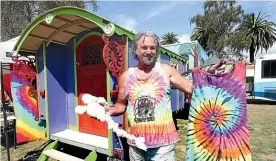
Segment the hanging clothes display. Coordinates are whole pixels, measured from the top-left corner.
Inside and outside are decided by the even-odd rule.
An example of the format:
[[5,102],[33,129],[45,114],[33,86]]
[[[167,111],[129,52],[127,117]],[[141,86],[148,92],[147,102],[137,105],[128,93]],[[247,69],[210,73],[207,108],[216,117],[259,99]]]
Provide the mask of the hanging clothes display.
[[198,67],[192,70],[193,80],[194,86],[187,127],[187,146],[185,160],[188,161],[205,161],[209,160],[222,161],[230,160],[241,161],[252,161],[251,157],[250,142],[248,133],[247,118],[247,109],[245,85],[246,73],[245,62],[235,62],[231,70],[222,74],[210,74]]

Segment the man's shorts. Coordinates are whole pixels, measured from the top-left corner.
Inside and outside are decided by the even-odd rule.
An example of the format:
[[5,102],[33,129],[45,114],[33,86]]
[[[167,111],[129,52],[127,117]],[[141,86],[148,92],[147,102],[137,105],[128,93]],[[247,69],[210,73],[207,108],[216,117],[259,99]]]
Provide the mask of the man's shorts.
[[145,151],[134,146],[132,146],[130,145],[129,149],[129,153],[130,161],[175,161],[174,151],[175,147],[175,145],[173,144],[169,145],[156,148],[148,148],[147,151]]

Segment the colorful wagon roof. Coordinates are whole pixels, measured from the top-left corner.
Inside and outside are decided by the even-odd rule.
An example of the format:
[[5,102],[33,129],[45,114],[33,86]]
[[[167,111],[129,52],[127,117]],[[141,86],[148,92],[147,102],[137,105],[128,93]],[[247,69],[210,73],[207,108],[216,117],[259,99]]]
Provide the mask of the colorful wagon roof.
[[[43,41],[45,41],[47,46],[51,42],[60,44],[64,45],[73,37],[86,30],[93,28],[99,27],[103,30],[106,25],[112,22],[92,13],[85,10],[79,8],[69,7],[60,7],[48,11],[39,16],[29,24],[22,34],[14,47],[14,51],[18,52],[21,51],[36,53]],[[119,26],[115,24],[115,33],[119,35],[125,35],[132,40],[135,34],[134,33]],[[161,46],[161,51],[169,55],[170,56],[182,61],[188,61],[185,57],[180,56],[173,52]]]

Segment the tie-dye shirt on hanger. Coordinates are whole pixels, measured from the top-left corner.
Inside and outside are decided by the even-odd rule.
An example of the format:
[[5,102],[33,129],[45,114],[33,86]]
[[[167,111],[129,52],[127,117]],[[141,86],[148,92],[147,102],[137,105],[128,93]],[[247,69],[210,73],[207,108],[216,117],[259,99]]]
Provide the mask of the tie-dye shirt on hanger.
[[202,70],[198,67],[192,70],[194,87],[193,92],[192,100],[190,108],[187,129],[187,147],[185,161],[205,161],[209,160],[224,161],[228,160],[239,161],[251,161],[250,140],[249,141],[247,122],[247,110],[245,84],[245,64],[242,62],[236,62],[231,70],[231,71],[221,74],[210,74]]
[[[128,73],[125,89],[127,98],[128,98],[127,113],[129,124],[129,133],[138,137],[145,137],[145,143],[148,148],[153,148],[171,144],[176,143],[178,139],[177,132],[172,118],[171,101],[171,91],[169,79],[168,77],[162,69],[160,63],[157,62],[153,70],[154,70],[151,76],[146,80],[140,80],[136,77],[135,68],[129,68]],[[128,143],[135,146],[134,142],[128,139]]]

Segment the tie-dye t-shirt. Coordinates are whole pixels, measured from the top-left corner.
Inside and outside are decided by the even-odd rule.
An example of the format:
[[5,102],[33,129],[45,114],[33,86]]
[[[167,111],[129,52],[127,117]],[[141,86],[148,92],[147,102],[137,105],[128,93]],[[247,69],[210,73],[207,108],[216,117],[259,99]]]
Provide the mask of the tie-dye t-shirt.
[[187,140],[186,161],[196,161],[219,160],[224,161],[228,160],[243,161],[251,161],[250,140],[249,140],[247,124],[247,110],[245,84],[245,64],[242,62],[236,62],[231,71],[221,74],[210,74],[196,67],[192,72],[193,74],[193,84],[194,84],[192,100],[190,108],[187,129]]
[[[145,143],[148,148],[153,148],[162,146],[172,144],[177,142],[178,138],[177,132],[172,118],[171,101],[171,91],[169,79],[165,72],[162,69],[160,63],[156,63],[151,76],[146,80],[139,80],[136,75],[135,68],[129,68],[125,88],[127,99],[128,97],[127,113],[129,124],[129,133],[137,137],[145,137]],[[134,142],[128,139],[128,143],[135,146]]]

